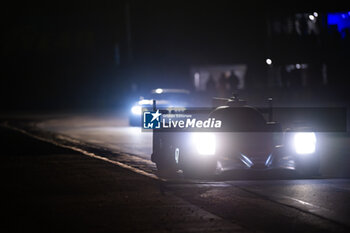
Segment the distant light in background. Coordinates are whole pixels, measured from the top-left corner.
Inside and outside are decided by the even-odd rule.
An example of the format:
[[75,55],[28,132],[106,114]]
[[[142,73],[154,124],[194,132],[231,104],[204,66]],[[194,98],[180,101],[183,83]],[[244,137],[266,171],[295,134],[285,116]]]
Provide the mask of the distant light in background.
[[266,62],[267,65],[271,65],[272,63],[272,61],[269,57],[268,59],[267,57]]
[[318,17],[318,13],[316,12],[315,12],[312,14],[316,17]]
[[301,68],[301,65],[300,64],[296,64],[296,68],[299,69]]
[[195,87],[199,87],[200,83],[200,75],[197,71],[194,75],[194,83]]
[[309,19],[312,21],[316,20],[315,19],[315,16],[313,15],[309,15]]
[[159,88],[154,91],[158,94],[159,94],[163,93],[163,89]]

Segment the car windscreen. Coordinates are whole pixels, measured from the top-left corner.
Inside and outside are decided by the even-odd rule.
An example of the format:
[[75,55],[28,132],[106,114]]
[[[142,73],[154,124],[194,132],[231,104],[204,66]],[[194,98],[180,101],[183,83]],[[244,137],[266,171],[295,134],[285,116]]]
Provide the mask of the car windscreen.
[[175,101],[187,101],[190,96],[189,94],[185,93],[165,93],[159,94],[153,93],[152,95],[151,93],[151,98],[154,99],[166,100]]
[[222,125],[221,130],[228,132],[262,132],[267,130],[266,121],[261,113],[257,110],[251,107],[220,107],[214,111],[210,115],[210,117],[222,121]]

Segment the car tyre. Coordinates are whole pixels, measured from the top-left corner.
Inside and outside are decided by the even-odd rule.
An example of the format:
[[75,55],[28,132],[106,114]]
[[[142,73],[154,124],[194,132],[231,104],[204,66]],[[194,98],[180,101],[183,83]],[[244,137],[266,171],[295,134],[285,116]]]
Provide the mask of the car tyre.
[[174,176],[178,170],[178,168],[177,164],[173,155],[173,151],[174,151],[173,147],[169,145],[162,149],[159,155],[158,154],[158,159],[156,163],[157,169],[161,176]]

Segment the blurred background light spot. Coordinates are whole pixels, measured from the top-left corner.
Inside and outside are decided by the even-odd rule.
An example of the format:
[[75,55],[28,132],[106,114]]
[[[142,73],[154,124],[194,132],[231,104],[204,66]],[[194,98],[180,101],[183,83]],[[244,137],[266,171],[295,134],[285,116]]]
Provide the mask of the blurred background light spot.
[[266,64],[271,65],[272,64],[272,60],[269,58],[266,59]]

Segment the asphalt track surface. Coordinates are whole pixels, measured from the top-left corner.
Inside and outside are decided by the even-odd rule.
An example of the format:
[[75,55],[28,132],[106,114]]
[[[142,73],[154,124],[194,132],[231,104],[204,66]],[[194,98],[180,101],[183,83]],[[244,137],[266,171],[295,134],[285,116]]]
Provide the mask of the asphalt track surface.
[[174,178],[165,178],[158,175],[155,166],[150,160],[152,140],[152,134],[141,132],[140,128],[128,126],[126,118],[112,113],[107,114],[51,115],[32,117],[3,121],[4,126],[18,131],[40,140],[60,146],[123,168],[161,183],[161,190],[169,193],[211,214],[250,231],[271,232],[350,232],[350,204],[349,155],[349,137],[335,135],[323,136],[322,143],[323,153],[321,166],[322,176],[302,178],[297,176],[291,171],[280,171],[273,173],[252,173],[241,176],[229,171],[210,180],[189,180],[180,175]]

